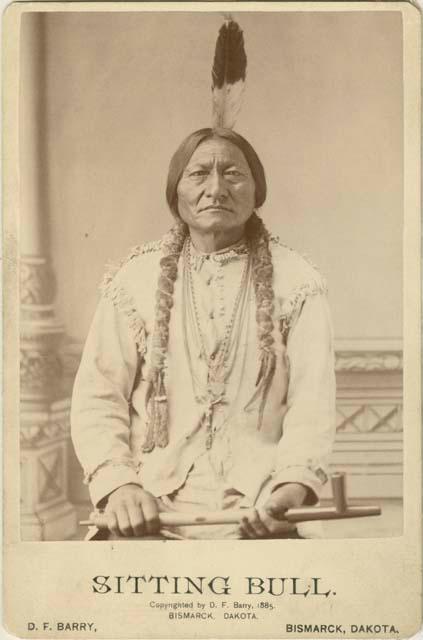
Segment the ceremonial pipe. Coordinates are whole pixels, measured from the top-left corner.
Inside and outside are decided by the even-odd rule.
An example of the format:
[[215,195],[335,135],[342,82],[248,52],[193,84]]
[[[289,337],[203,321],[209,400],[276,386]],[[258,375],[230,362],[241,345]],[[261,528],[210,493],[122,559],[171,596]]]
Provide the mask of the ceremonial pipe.
[[[161,526],[180,526],[203,525],[228,524],[235,524],[240,523],[242,518],[253,515],[254,509],[243,509],[188,513],[172,512],[159,512],[159,520]],[[90,516],[90,520],[80,522],[81,525],[95,525],[100,529],[107,528],[107,517],[102,513],[93,512]]]
[[333,507],[319,507],[303,508],[289,509],[284,515],[284,519],[291,523],[295,523],[319,520],[333,520],[381,515],[381,508],[376,506],[353,506],[347,508],[344,512],[340,513]]
[[[237,510],[228,510],[211,512],[191,513],[185,513],[165,512],[159,513],[159,519],[161,527],[172,526],[183,526],[229,524],[239,524],[243,517],[253,516],[254,509],[241,509]],[[340,513],[333,507],[309,507],[290,509],[284,514],[284,519],[290,523],[296,523],[319,520],[330,520],[374,516],[382,514],[380,507],[366,506],[349,507],[345,512]],[[107,529],[107,517],[102,513],[93,513],[90,520],[85,520],[80,522],[81,525],[87,525],[96,526],[100,529]]]
[[[284,514],[283,520],[293,523],[321,520],[329,520],[376,516],[381,514],[381,508],[377,506],[348,506],[346,496],[344,473],[333,473],[331,478],[334,501],[334,507],[304,507],[289,509]],[[218,511],[210,512],[185,513],[171,512],[159,512],[160,526],[183,526],[229,524],[239,524],[244,517],[253,516],[255,509],[247,509],[243,509]],[[81,525],[93,525],[101,529],[107,528],[107,517],[101,512],[93,512],[90,516],[90,520],[80,521]]]
[[340,472],[332,473],[331,480],[334,503],[334,507],[324,507],[300,508],[290,509],[284,514],[284,518],[291,523],[296,523],[315,520],[328,520],[363,517],[381,515],[381,508],[377,506],[348,506],[346,496],[345,477],[345,473]]
[[331,475],[331,481],[334,504],[337,513],[343,513],[348,510],[346,497],[345,474],[340,472],[336,472]]

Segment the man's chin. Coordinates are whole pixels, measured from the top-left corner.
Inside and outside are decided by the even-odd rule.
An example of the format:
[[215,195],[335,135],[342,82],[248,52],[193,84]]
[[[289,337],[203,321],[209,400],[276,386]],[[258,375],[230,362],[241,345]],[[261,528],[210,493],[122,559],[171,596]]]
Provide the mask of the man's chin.
[[199,233],[224,232],[229,232],[233,230],[234,226],[220,219],[211,219],[207,221],[202,221],[202,224],[197,226],[196,228]]
[[204,225],[214,224],[229,225],[233,224],[233,215],[230,211],[216,210],[208,210],[204,211],[200,211],[197,215],[196,218],[199,224]]

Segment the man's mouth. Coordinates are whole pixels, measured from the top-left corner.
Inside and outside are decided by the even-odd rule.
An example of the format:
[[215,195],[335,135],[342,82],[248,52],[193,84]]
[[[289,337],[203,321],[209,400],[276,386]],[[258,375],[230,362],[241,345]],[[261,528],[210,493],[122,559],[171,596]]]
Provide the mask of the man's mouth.
[[204,207],[199,211],[216,210],[221,211],[232,212],[232,210],[226,207],[219,205],[210,205],[206,207]]

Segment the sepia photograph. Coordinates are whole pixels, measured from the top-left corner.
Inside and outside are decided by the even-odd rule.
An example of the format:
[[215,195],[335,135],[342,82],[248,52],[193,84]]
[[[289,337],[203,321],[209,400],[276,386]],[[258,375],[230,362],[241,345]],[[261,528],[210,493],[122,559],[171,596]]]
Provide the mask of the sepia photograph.
[[[232,16],[219,13],[190,13],[29,13],[23,17],[21,37],[21,159],[22,173],[21,354],[22,539],[59,540],[85,537],[83,522],[94,508],[103,515],[104,531],[91,530],[91,539],[151,535],[187,538],[400,536],[402,529],[402,235],[403,231],[402,28],[400,13],[237,13]],[[337,482],[347,486],[349,506],[378,505],[382,514],[374,518],[287,523],[284,512],[304,507],[304,518],[314,504],[332,507],[333,492],[329,478],[332,473],[344,474]],[[178,519],[224,511],[224,521],[235,510],[232,523],[178,525]]]
[[[6,574],[11,580],[30,562],[35,570],[25,587],[6,581],[5,600],[9,628],[20,637],[215,638],[355,637],[403,637],[419,619],[420,454],[419,118],[418,67],[420,13],[407,2],[379,3],[37,3],[12,3],[6,13],[6,143],[5,294],[9,310],[5,316],[5,479]],[[395,604],[383,589],[387,582],[404,590]]]

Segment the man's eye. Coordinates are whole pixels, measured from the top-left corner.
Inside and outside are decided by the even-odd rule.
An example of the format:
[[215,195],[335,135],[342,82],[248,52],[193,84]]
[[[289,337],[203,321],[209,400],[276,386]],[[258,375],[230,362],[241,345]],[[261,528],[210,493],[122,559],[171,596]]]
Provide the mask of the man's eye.
[[196,177],[203,176],[207,175],[208,173],[207,171],[203,170],[198,170],[190,172],[190,176]]
[[234,169],[235,170],[229,170],[225,171],[225,174],[227,175],[234,176],[238,176],[236,177],[243,175],[240,172]]

